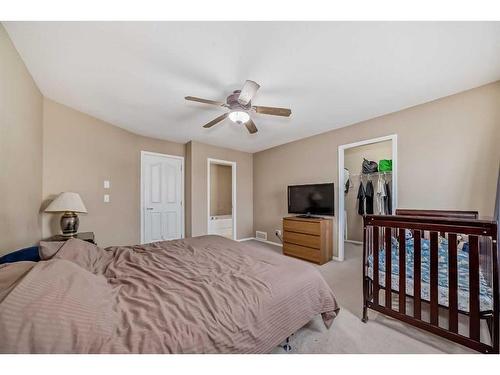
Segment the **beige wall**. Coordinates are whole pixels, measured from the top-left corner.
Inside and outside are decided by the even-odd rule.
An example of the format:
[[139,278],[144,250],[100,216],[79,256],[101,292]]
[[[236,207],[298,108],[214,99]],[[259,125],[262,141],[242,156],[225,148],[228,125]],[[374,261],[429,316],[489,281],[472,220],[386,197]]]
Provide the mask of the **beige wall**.
[[351,179],[351,187],[345,197],[345,205],[347,216],[347,239],[357,241],[363,241],[363,217],[358,214],[357,194],[360,182],[360,175],[362,168],[363,158],[378,162],[382,159],[392,159],[392,148],[391,141],[380,142],[351,148],[345,150],[344,159],[344,167],[350,171]]
[[[80,216],[80,231],[95,231],[97,243],[102,246],[140,243],[140,150],[185,156],[185,178],[186,236],[195,236],[207,233],[207,157],[237,162],[237,193],[238,205],[237,230],[238,238],[249,237],[253,232],[252,154],[207,145],[197,142],[191,142],[186,145],[139,136],[45,98],[44,103],[44,148],[43,198],[45,206],[60,191],[75,191],[81,194],[89,212]],[[43,214],[43,236],[47,237],[59,231],[59,214]],[[112,187],[108,190],[103,188],[103,180],[110,180]],[[103,203],[103,196],[110,193],[110,203]]]
[[[74,191],[80,193],[89,213],[80,215],[80,231],[95,231],[97,243],[102,246],[136,244],[140,242],[140,150],[184,156],[184,145],[182,144],[139,136],[45,98],[43,115],[44,129],[44,145],[43,198],[46,200],[63,191]],[[59,232],[59,214],[43,214],[43,237]],[[103,185],[104,180],[109,180],[112,188],[104,190]],[[110,194],[110,203],[102,202],[104,193]]]
[[230,215],[232,212],[232,170],[231,166],[211,163],[210,168],[210,216],[219,215]]
[[[253,154],[192,142],[186,145],[139,136],[49,100],[43,98],[4,30],[0,24],[0,205],[0,253],[36,243],[40,238],[59,232],[58,215],[40,214],[40,210],[48,200],[61,191],[75,191],[80,193],[89,211],[88,215],[81,215],[80,231],[95,231],[99,245],[134,244],[140,241],[140,150],[186,156],[186,236],[207,233],[207,158],[235,161],[237,165],[237,238],[253,237],[255,229],[266,231],[270,240],[277,241],[273,234],[275,228],[281,228],[281,218],[286,215],[286,188],[287,184],[335,182],[338,193],[337,172],[337,149],[339,145],[395,133],[398,137],[399,182],[398,187],[399,207],[457,209],[478,209],[482,215],[492,215],[500,155],[500,81],[489,85],[357,124]],[[111,189],[105,190],[102,183],[106,179],[111,180]],[[103,193],[110,193],[111,203],[103,203]]]
[[[272,231],[281,227],[281,218],[287,214],[286,189],[287,184],[336,181],[336,208],[338,208],[337,153],[340,145],[396,133],[398,137],[398,187],[399,207],[438,209],[478,209],[482,215],[492,216],[500,156],[500,81],[488,85],[357,124],[273,148],[254,154],[254,230],[266,231],[270,240],[277,241]],[[336,254],[336,244],[337,234],[335,229],[334,253]],[[336,211],[335,226],[339,216]]]
[[236,190],[237,205],[236,226],[236,234],[238,239],[244,238],[253,237],[253,155],[249,153],[218,147],[192,141],[187,146],[188,154],[186,158],[189,162],[190,177],[186,182],[186,197],[191,197],[190,208],[190,212],[185,216],[191,219],[186,224],[186,233],[192,236],[199,236],[207,233],[208,220],[207,159],[210,158],[236,162],[237,185]]
[[41,235],[40,216],[39,212],[42,194],[42,126],[43,98],[31,76],[10,40],[3,26],[0,23],[0,208],[0,255],[22,247],[33,245],[39,240]]

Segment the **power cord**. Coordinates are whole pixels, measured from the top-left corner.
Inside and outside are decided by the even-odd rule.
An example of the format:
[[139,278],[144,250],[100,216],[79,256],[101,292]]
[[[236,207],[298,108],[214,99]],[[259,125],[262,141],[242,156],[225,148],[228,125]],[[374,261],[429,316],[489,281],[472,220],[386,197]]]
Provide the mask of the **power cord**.
[[279,239],[282,244],[283,242],[283,240],[279,230],[275,230],[275,234]]

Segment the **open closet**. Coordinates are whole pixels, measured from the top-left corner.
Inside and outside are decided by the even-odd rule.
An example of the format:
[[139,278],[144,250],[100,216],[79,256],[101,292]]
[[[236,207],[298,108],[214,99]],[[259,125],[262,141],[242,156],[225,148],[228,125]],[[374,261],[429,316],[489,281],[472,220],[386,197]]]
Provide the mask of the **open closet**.
[[363,239],[363,214],[391,214],[395,208],[392,207],[392,142],[388,140],[380,142],[367,144],[346,149],[344,156],[344,219],[344,241],[361,245]]

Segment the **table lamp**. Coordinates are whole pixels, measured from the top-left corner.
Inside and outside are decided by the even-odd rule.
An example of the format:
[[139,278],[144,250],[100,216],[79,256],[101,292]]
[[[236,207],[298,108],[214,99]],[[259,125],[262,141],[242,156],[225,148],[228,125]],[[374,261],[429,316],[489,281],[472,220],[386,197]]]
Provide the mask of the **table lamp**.
[[45,212],[64,212],[60,220],[60,224],[63,236],[72,236],[78,233],[79,219],[77,213],[87,213],[87,210],[79,194],[72,192],[62,192],[51,202],[45,210]]

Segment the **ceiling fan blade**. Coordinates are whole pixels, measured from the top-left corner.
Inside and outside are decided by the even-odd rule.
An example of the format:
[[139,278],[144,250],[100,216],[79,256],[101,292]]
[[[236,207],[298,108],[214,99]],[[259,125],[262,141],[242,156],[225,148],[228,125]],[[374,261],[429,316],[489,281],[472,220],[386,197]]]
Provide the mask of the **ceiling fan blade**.
[[205,99],[191,96],[187,96],[186,95],[185,100],[198,102],[207,104],[221,106],[225,106],[225,103],[222,102]]
[[273,107],[257,106],[253,106],[254,109],[257,113],[269,115],[280,116],[289,117],[291,114],[291,110],[286,108]]
[[247,105],[253,98],[260,87],[260,85],[253,81],[249,80],[247,80],[244,85],[240,93],[238,98],[238,102],[243,105]]
[[249,119],[245,124],[246,127],[250,134],[253,134],[257,132],[258,130],[255,124],[252,120],[253,119]]
[[228,117],[228,113],[225,113],[221,115],[213,120],[209,122],[202,127],[206,128],[209,128],[222,121]]

